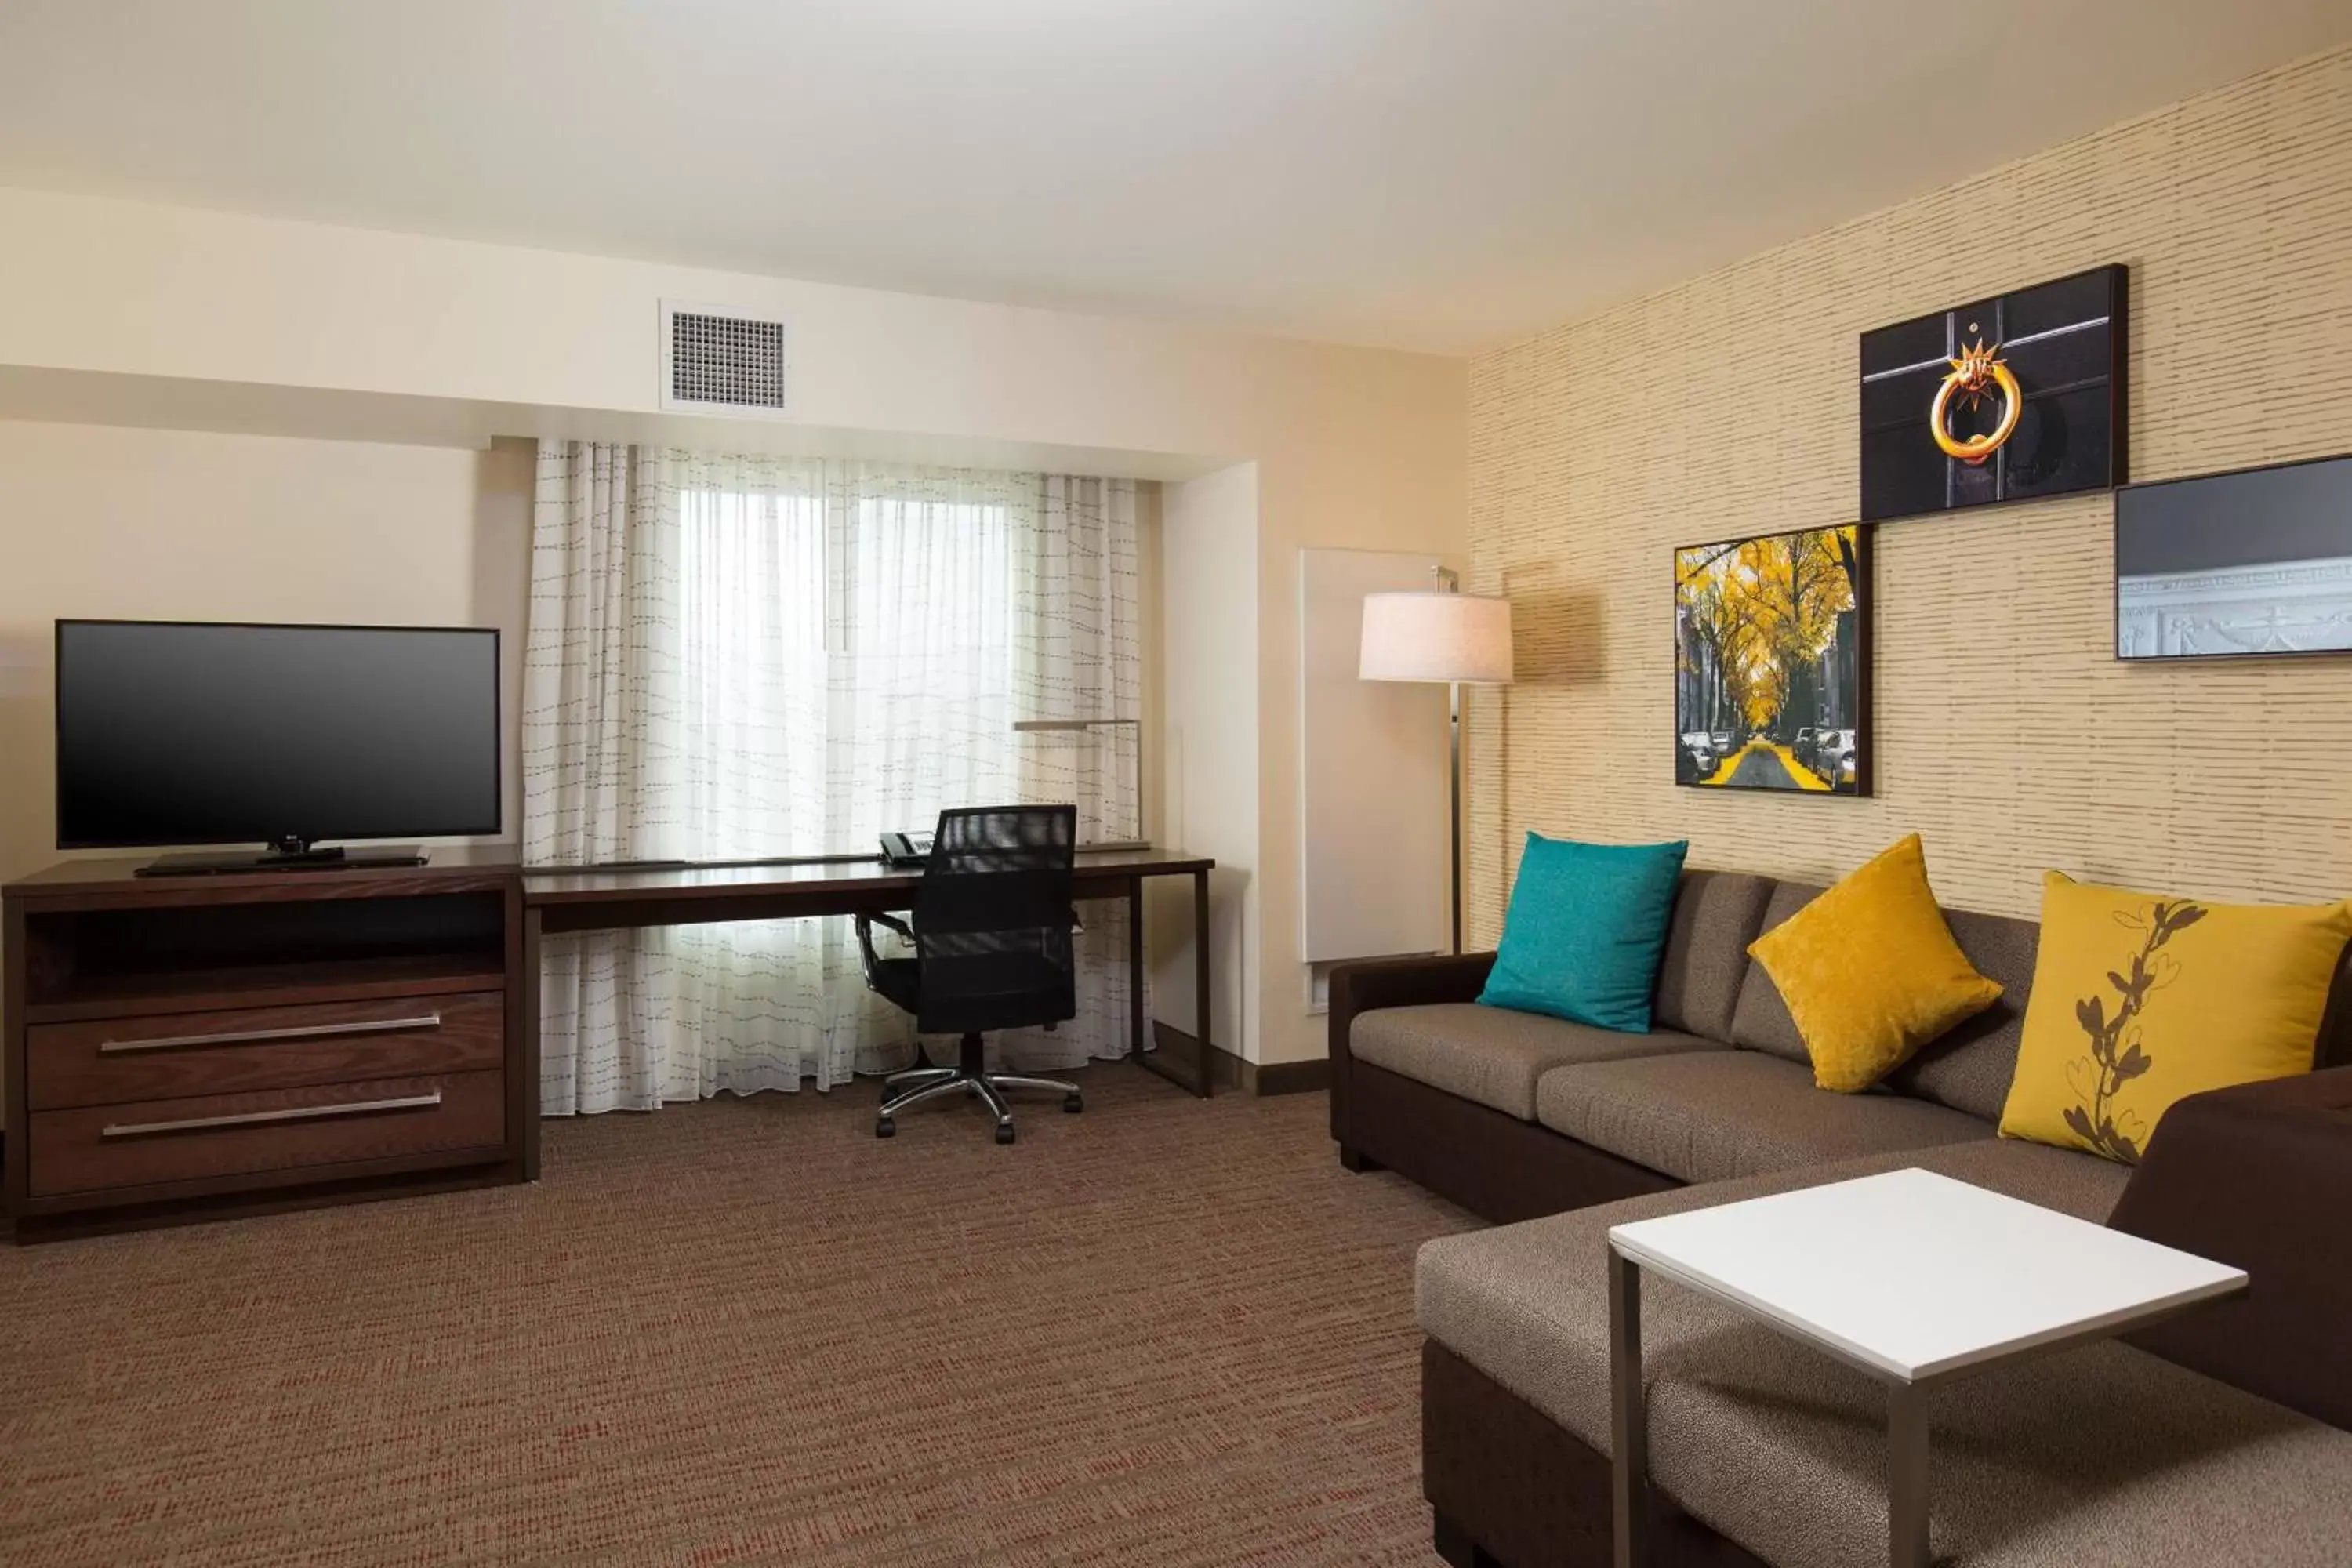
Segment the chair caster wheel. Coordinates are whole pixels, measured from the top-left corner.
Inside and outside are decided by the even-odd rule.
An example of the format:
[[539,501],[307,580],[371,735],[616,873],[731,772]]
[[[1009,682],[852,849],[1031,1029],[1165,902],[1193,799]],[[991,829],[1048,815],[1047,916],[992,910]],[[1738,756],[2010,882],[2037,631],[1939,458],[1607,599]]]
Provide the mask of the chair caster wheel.
[[886,1139],[894,1136],[896,1131],[895,1121],[887,1117],[881,1117],[877,1120],[874,1135],[878,1139]]
[[1073,1092],[1065,1097],[1062,1109],[1066,1114],[1076,1114],[1083,1110],[1083,1100],[1080,1093]]
[[1000,1123],[995,1130],[995,1142],[1002,1145],[1009,1145],[1015,1142],[1015,1128],[1011,1123]]

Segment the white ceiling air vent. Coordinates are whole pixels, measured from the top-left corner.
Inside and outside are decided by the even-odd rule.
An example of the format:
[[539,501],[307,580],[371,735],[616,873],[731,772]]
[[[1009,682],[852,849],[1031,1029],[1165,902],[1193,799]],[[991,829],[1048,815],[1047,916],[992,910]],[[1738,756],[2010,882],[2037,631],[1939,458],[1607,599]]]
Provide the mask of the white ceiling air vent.
[[665,300],[662,305],[663,375],[660,404],[666,409],[775,416],[785,411],[787,364],[785,326],[781,321]]

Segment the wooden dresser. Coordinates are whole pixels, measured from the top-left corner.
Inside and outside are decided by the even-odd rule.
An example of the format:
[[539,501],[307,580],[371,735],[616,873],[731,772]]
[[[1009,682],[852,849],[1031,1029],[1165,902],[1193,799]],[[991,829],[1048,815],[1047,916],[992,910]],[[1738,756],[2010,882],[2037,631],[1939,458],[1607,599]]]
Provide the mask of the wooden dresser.
[[508,849],[435,849],[426,867],[137,878],[138,860],[68,862],[5,888],[0,952],[5,958],[5,1201],[17,1241],[534,1178],[538,1143],[534,978],[525,953],[522,885]]

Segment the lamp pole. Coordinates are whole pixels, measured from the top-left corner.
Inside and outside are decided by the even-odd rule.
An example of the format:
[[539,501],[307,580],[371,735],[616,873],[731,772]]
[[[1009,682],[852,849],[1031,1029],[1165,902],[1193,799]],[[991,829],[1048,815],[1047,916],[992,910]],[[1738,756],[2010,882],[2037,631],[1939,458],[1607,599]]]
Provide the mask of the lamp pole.
[[[1461,782],[1462,778],[1461,680],[1449,680],[1449,842],[1451,867],[1449,881],[1451,951],[1458,956],[1463,951],[1462,915],[1463,907]],[[1433,569],[1438,593],[1459,594],[1460,583],[1458,573],[1441,564]]]
[[1461,723],[1461,681],[1449,681],[1449,700],[1451,742],[1449,773],[1451,874],[1451,922],[1452,952],[1458,956],[1463,951],[1462,833],[1461,787],[1462,769]]

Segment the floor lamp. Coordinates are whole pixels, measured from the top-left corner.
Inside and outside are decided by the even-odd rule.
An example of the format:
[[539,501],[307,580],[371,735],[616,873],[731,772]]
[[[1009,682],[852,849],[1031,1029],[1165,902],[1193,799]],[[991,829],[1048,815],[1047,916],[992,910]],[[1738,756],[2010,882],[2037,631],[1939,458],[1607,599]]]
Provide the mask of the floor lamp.
[[1507,599],[1461,594],[1457,574],[1438,566],[1433,591],[1377,593],[1364,598],[1359,678],[1369,680],[1441,682],[1448,685],[1451,744],[1449,773],[1451,868],[1450,896],[1453,952],[1462,952],[1461,689],[1464,684],[1506,684],[1513,679],[1511,614]]

